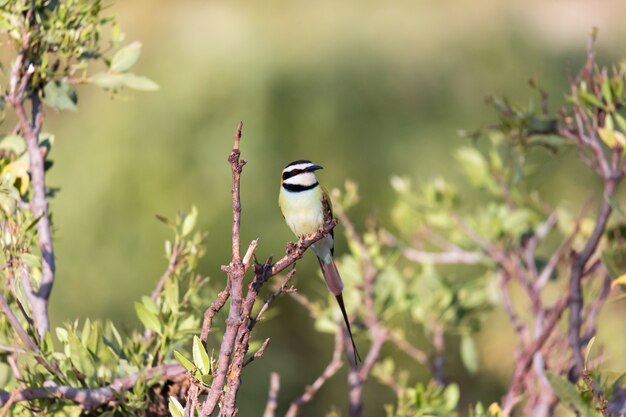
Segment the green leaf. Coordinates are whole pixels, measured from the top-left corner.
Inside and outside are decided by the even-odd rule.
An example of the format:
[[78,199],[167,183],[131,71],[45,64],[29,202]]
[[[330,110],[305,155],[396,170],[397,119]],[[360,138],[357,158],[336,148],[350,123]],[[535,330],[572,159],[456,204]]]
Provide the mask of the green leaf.
[[614,279],[611,283],[611,289],[612,289],[619,285],[626,285],[626,274],[624,274]]
[[457,160],[461,165],[461,167],[468,178],[473,183],[479,185],[483,183],[488,178],[489,174],[487,163],[483,155],[479,151],[474,148],[468,147],[461,147],[454,153]]
[[183,417],[184,412],[184,408],[176,398],[172,396],[169,396],[168,408],[170,413],[172,417]]
[[467,370],[472,374],[476,373],[478,369],[478,355],[476,347],[474,341],[470,336],[464,335],[461,339],[461,343],[460,350],[462,361]]
[[135,309],[139,319],[145,327],[159,334],[162,334],[161,324],[156,314],[155,314],[150,311],[141,303],[135,302]]
[[25,139],[18,135],[8,135],[0,139],[0,149],[5,150],[11,151],[18,156],[25,152],[26,148]]
[[95,374],[95,370],[94,363],[90,354],[77,336],[72,330],[68,334],[68,341],[71,360],[74,365],[80,372],[89,377]]
[[141,300],[143,305],[151,312],[158,316],[159,312],[159,308],[155,301],[150,297],[146,296],[142,296]]
[[193,343],[193,357],[194,363],[203,375],[208,375],[211,371],[210,361],[207,353],[200,339],[196,336],[194,336]]
[[22,261],[30,268],[40,268],[41,266],[41,258],[38,256],[33,254],[27,253],[23,253],[21,256]]
[[191,213],[187,214],[183,222],[182,227],[182,236],[184,237],[188,235],[193,229],[195,226],[197,219],[198,212],[196,206],[194,205],[191,209]]
[[111,26],[111,40],[112,44],[116,47],[124,40],[125,36],[125,35],[121,30],[121,29],[120,25],[116,22],[114,22]]
[[613,116],[614,116],[618,126],[622,132],[626,133],[626,120],[620,114],[616,112]]
[[588,408],[582,399],[575,387],[566,380],[552,373],[548,372],[547,371],[546,376],[555,394],[563,403],[576,409],[581,414],[585,416],[587,415]]
[[457,384],[452,383],[446,387],[444,392],[444,396],[446,403],[446,409],[451,410],[455,410],[458,404],[460,397],[460,392],[459,388]]
[[142,91],[155,91],[159,89],[158,85],[148,78],[142,76],[138,76],[132,73],[96,73],[89,78],[88,81],[104,89],[115,90],[125,87]]
[[58,340],[63,343],[67,343],[68,339],[68,331],[64,328],[60,327],[58,327],[54,330],[56,330],[56,335]]
[[605,107],[596,96],[582,89],[578,89],[577,92],[579,100],[583,101],[596,107],[604,109],[603,108]]
[[123,74],[123,85],[129,88],[140,91],[154,91],[159,90],[159,86],[153,81],[148,78],[143,76],[139,76],[131,73]]
[[164,289],[165,299],[170,309],[173,313],[178,313],[179,309],[179,289],[178,282],[174,279],[170,278],[165,281]]
[[595,341],[596,337],[592,337],[588,343],[585,351],[584,366],[585,370],[587,369],[587,365],[589,356],[593,345]]
[[128,71],[137,61],[140,55],[141,51],[141,42],[134,42],[129,45],[118,50],[111,60],[110,68],[112,71],[120,73]]
[[187,371],[191,372],[195,372],[197,368],[196,367],[193,363],[180,353],[178,351],[174,351],[174,356],[178,361]]
[[613,100],[612,95],[609,79],[605,78],[602,83],[601,89],[602,89],[603,96],[605,100],[608,104],[611,104]]
[[95,85],[105,89],[118,89],[124,86],[123,79],[123,74],[104,73],[100,72],[93,75],[88,79],[88,82],[95,84]]
[[60,110],[64,110],[77,111],[77,102],[78,98],[73,86],[66,82],[62,81],[50,81],[44,88],[43,101],[50,106]]

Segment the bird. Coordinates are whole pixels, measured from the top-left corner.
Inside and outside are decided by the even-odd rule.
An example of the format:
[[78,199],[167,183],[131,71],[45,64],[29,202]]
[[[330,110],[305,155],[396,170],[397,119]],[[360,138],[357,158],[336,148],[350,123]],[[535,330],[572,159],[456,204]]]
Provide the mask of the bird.
[[[287,224],[294,234],[299,238],[316,233],[323,226],[326,212],[332,217],[332,204],[329,194],[319,183],[314,172],[324,168],[307,160],[297,160],[290,163],[282,170],[278,205]],[[317,257],[328,289],[338,302],[352,343],[355,364],[361,361],[351,330],[342,295],[344,285],[333,258],[334,252],[334,231],[331,231],[328,235],[310,246]]]

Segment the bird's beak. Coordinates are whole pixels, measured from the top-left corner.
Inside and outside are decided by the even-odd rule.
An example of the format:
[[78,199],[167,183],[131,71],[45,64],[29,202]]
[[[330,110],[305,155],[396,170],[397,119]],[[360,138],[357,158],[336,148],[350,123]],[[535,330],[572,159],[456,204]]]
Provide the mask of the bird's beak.
[[305,170],[308,172],[313,172],[317,170],[323,169],[323,167],[318,165],[312,165]]

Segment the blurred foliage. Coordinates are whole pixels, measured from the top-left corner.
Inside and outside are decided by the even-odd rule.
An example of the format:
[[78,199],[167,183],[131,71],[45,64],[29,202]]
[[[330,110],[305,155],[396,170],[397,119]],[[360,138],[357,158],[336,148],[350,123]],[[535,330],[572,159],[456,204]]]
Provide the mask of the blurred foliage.
[[[195,231],[195,218],[193,209],[189,214],[181,213],[173,220],[161,217],[173,230],[174,239],[166,241],[166,258],[171,259],[173,250],[177,250],[175,267],[164,283],[163,289],[155,298],[145,297],[135,304],[136,314],[145,327],[145,332],[132,331],[129,335],[119,331],[111,321],[76,320],[58,327],[54,331],[57,343],[49,332],[40,343],[41,349],[40,355],[24,354],[18,356],[18,365],[21,370],[23,381],[17,381],[8,366],[0,366],[0,379],[3,389],[10,390],[22,382],[29,386],[63,385],[87,388],[96,388],[110,384],[115,380],[155,366],[174,361],[176,357],[186,357],[190,338],[199,331],[200,319],[204,311],[205,300],[215,296],[207,287],[208,280],[198,275],[196,269],[198,261],[204,254],[203,234]],[[98,407],[86,410],[97,415],[137,415],[138,411],[154,407],[148,395],[164,382],[139,379],[132,390],[120,391],[113,407]],[[32,415],[32,406],[45,411],[46,415],[84,415],[82,407],[55,401],[39,400],[31,403],[20,403],[12,408],[12,415]],[[193,344],[193,357],[196,365],[191,365],[193,371],[200,370],[199,380],[206,374],[210,379],[210,360],[196,337]],[[0,344],[17,346],[12,329],[3,314],[0,318]],[[21,300],[20,305],[28,305],[25,300]]]
[[[479,377],[470,377],[457,367],[456,348],[448,355],[450,373],[464,386],[463,402],[485,397],[478,390],[489,392],[485,404],[497,399],[508,380],[495,374],[509,365],[498,359],[511,350],[505,327],[487,326],[483,336],[474,334],[485,319],[498,320],[488,311],[496,301],[488,260],[470,273],[413,265],[399,258],[400,247],[421,245],[414,234],[426,221],[464,250],[474,245],[456,226],[450,215],[455,208],[474,206],[469,225],[510,246],[536,227],[546,210],[527,193],[517,194],[523,176],[551,202],[559,202],[559,228],[566,234],[575,220],[577,205],[596,184],[584,170],[572,169],[575,153],[554,136],[540,134],[554,122],[524,108],[512,108],[520,125],[503,120],[506,132],[488,132],[488,152],[484,141],[450,153],[455,127],[482,124],[488,111],[477,105],[485,91],[503,91],[516,96],[526,75],[538,71],[548,92],[563,90],[562,71],[576,61],[591,20],[599,16],[608,28],[603,48],[617,61],[623,28],[605,16],[620,16],[624,6],[612,5],[590,11],[579,5],[582,18],[545,23],[545,16],[564,16],[563,9],[549,14],[536,3],[518,7],[494,2],[425,4],[357,5],[336,8],[334,4],[274,6],[207,4],[192,2],[121,2],[104,12],[116,13],[133,36],[145,40],[144,59],[136,65],[159,81],[163,91],[158,96],[133,98],[133,103],[116,103],[81,90],[80,119],[50,112],[57,165],[50,173],[51,182],[64,188],[53,204],[59,262],[59,282],[53,294],[53,322],[81,340],[85,325],[72,322],[76,316],[110,317],[124,334],[142,324],[189,343],[171,347],[192,359],[191,329],[183,336],[165,327],[181,323],[164,299],[155,307],[140,296],[150,291],[164,264],[155,260],[164,233],[149,213],[171,211],[194,202],[200,207],[200,229],[211,231],[209,255],[197,266],[203,275],[216,273],[228,254],[227,245],[219,245],[228,234],[228,171],[224,162],[233,124],[242,118],[248,122],[250,159],[244,181],[244,237],[262,236],[261,251],[278,253],[289,236],[275,205],[277,173],[286,162],[305,156],[327,166],[324,183],[339,184],[348,176],[360,183],[362,203],[351,212],[356,219],[393,210],[391,220],[380,214],[380,226],[394,229],[398,242],[390,247],[381,227],[367,229],[368,248],[377,260],[384,285],[379,285],[378,312],[421,344],[425,342],[412,328],[413,321],[423,325],[426,339],[434,318],[446,324],[449,342],[459,346],[467,368],[473,368],[473,350],[490,352],[480,358]],[[110,40],[103,49],[89,42],[77,48],[80,38],[60,36],[49,23],[42,25],[50,36],[40,44],[47,61],[38,75],[47,104],[60,109],[76,109],[78,84],[90,82],[120,95],[119,87],[137,87],[137,78],[128,69],[141,47],[136,42],[114,52],[126,40],[115,21],[94,19],[99,2],[64,1],[41,3],[62,5],[49,14],[69,25],[86,24],[89,32]],[[277,367],[285,379],[283,394],[287,399],[299,393],[302,379],[317,374],[328,340],[313,335],[296,308],[281,303],[280,323],[269,323],[268,333],[285,341],[267,350],[265,361],[249,369],[253,379]],[[18,234],[4,236],[37,278],[38,256],[27,251],[34,237],[28,210],[20,210],[20,201],[28,201],[28,180],[22,139],[7,132],[0,141],[0,208],[10,215]],[[245,385],[243,412],[257,409],[265,402],[266,387]],[[321,283],[305,279],[317,265],[307,259],[298,265],[302,292],[322,294]],[[617,116],[602,138],[610,146],[620,143],[623,129]],[[108,322],[92,320],[87,331],[113,336]],[[315,297],[327,319],[315,322],[322,329],[335,311]],[[99,59],[105,69],[87,75],[85,62]],[[353,267],[360,254],[351,247],[342,270]],[[532,141],[511,145],[502,138],[519,133]],[[10,13],[27,2],[3,1],[2,11]],[[530,208],[513,211],[501,202],[505,197]],[[341,404],[336,388],[327,390],[321,398]],[[583,218],[578,241],[590,232],[590,219]],[[296,352],[290,338],[307,341],[308,347]],[[138,299],[143,318],[135,319],[132,301]],[[454,181],[464,173],[476,189]],[[429,178],[446,175],[415,187],[413,178]],[[515,193],[506,197],[498,186],[506,182]],[[484,192],[494,201],[484,207],[478,202]],[[137,88],[154,89],[154,84],[139,80]],[[410,368],[421,381],[426,379],[422,370]],[[155,357],[172,358],[152,346]],[[348,287],[358,278],[345,272]],[[295,372],[291,361],[307,364]],[[489,415],[479,405],[473,415]],[[491,101],[508,112],[507,102]],[[622,270],[619,258],[614,267],[616,276]],[[337,253],[347,253],[340,239]],[[518,147],[529,151],[530,163]],[[393,173],[392,190],[385,186]],[[323,414],[313,406],[309,415]],[[618,354],[610,359],[623,365]],[[551,151],[561,146],[558,158]]]

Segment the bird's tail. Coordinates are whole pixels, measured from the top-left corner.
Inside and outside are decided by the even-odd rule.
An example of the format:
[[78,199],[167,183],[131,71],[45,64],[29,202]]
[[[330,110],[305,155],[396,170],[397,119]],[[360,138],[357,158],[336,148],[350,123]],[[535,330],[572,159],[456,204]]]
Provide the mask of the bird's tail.
[[354,355],[355,364],[358,364],[362,360],[359,354],[351,331],[350,324],[342,296],[343,283],[333,259],[331,258],[329,263],[326,263],[318,257],[318,258],[326,284],[330,292],[335,296],[341,310],[352,344]]

